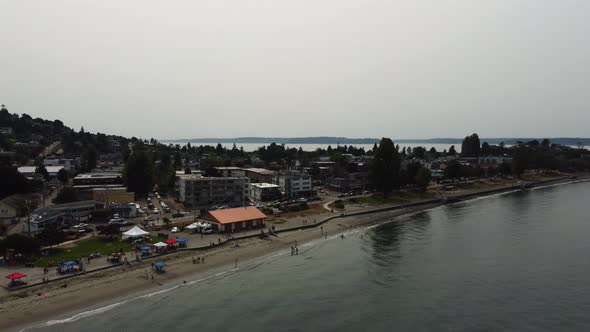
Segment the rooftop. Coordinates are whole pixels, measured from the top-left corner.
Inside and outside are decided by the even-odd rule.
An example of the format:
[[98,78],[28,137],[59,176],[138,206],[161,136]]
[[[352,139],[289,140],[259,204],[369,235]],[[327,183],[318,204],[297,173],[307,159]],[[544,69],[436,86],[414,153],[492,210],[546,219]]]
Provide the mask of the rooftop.
[[243,207],[228,209],[224,209],[212,211],[209,211],[209,214],[218,222],[222,224],[226,224],[239,222],[250,221],[260,219],[265,219],[267,216],[255,207],[250,206],[248,207]]
[[193,180],[212,181],[235,180],[248,180],[248,178],[246,177],[207,177],[200,175],[191,174],[189,175],[183,175],[179,176],[179,179],[184,180]]
[[[36,172],[37,167],[35,166],[20,166],[22,167],[18,167],[18,172],[23,174],[34,173]],[[56,173],[60,171],[60,170],[64,168],[64,166],[47,166],[45,167],[48,173]]]
[[279,188],[279,185],[267,183],[252,183],[249,185],[259,188]]
[[74,178],[77,179],[97,179],[106,178],[104,179],[113,178],[118,178],[122,177],[122,174],[117,172],[100,172],[95,173],[88,173],[80,174]]
[[273,175],[274,173],[274,171],[262,168],[246,168],[245,171],[259,174],[264,175]]

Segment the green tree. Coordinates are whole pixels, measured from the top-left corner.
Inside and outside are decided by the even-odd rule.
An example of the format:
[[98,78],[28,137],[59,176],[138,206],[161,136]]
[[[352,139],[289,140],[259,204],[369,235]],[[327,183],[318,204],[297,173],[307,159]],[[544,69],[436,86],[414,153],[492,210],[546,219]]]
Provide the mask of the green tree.
[[67,183],[69,178],[69,174],[66,170],[62,168],[57,174],[57,178],[60,182],[64,184]]
[[512,158],[513,158],[512,163],[512,171],[515,176],[520,178],[520,177],[528,167],[529,159],[529,151],[527,147],[523,145],[518,145],[520,146],[515,147],[514,152]]
[[124,173],[124,177],[129,191],[131,191],[140,194],[146,194],[153,190],[154,186],[155,174],[153,162],[145,150],[140,148],[141,149],[135,149],[134,153],[130,155],[125,166]]
[[452,160],[454,161],[449,162],[446,167],[444,171],[445,177],[452,179],[460,178],[461,174],[461,165],[456,160]]
[[10,235],[0,242],[0,252],[4,253],[8,249],[14,249],[18,253],[22,254],[28,257],[38,254],[40,251],[40,245],[37,240],[27,236],[19,234]]
[[393,190],[393,188],[399,184],[400,159],[398,150],[396,148],[392,140],[388,138],[382,138],[382,139],[373,158],[370,169],[370,177],[375,188],[380,191],[386,196]]
[[449,149],[448,154],[452,156],[456,155],[456,150],[454,145],[452,145]]
[[42,183],[38,181],[33,180],[33,181],[28,180],[24,175],[18,172],[17,168],[11,165],[8,165],[0,165],[0,199],[15,194],[23,194],[31,192],[36,190],[42,187]]
[[41,245],[52,247],[52,246],[57,245],[65,241],[65,233],[54,224],[51,224],[46,227],[43,230],[39,235],[38,238],[40,241]]
[[484,142],[481,147],[481,155],[486,156],[487,156],[491,154],[491,149],[490,145],[486,142]]
[[77,193],[77,192],[74,188],[70,187],[63,187],[56,197],[52,201],[56,204],[63,204],[68,203],[75,202],[79,200]]
[[481,148],[479,136],[475,133],[470,136],[465,137],[462,144],[462,149],[461,154],[465,157],[479,157]]
[[45,166],[42,162],[40,162],[37,167],[35,171],[35,173],[40,175],[41,176],[46,180],[50,179],[49,178],[49,174]]
[[425,191],[430,183],[432,178],[431,171],[425,167],[421,167],[418,171],[415,177],[415,183],[424,191]]
[[81,156],[81,168],[82,172],[89,172],[96,168],[97,162],[97,152],[96,148],[92,145],[88,145],[83,151],[82,155]]
[[172,162],[170,154],[166,152],[164,152],[160,161],[155,169],[158,188],[159,191],[166,193],[172,188],[174,188],[175,178],[175,168]]

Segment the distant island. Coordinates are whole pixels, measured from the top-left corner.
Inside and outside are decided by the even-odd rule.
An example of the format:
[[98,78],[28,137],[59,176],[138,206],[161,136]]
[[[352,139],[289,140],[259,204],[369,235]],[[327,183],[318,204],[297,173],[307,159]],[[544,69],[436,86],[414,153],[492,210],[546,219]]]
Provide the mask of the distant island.
[[[283,144],[361,144],[372,144],[380,142],[380,138],[355,138],[339,137],[319,136],[317,137],[248,137],[224,138],[200,138],[182,139],[162,140],[163,142],[174,143],[216,143],[229,144],[233,143],[258,144],[268,144],[272,143]],[[431,138],[429,139],[395,139],[395,143],[441,144],[461,144],[464,138]],[[496,145],[502,143],[512,145],[518,142],[526,142],[534,140],[541,140],[546,137],[530,137],[528,138],[481,138],[481,141]],[[559,137],[557,138],[549,138],[553,144],[568,145],[590,145],[590,138],[581,138]]]

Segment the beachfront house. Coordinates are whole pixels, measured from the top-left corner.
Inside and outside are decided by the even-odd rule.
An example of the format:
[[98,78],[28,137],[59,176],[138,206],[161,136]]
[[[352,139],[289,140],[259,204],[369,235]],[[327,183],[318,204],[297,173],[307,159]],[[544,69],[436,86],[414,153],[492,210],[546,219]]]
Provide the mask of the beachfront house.
[[204,218],[212,223],[214,229],[219,232],[229,233],[252,229],[261,228],[265,226],[264,220],[268,217],[255,207],[250,206],[246,207],[242,207],[227,209],[221,209],[207,212]]

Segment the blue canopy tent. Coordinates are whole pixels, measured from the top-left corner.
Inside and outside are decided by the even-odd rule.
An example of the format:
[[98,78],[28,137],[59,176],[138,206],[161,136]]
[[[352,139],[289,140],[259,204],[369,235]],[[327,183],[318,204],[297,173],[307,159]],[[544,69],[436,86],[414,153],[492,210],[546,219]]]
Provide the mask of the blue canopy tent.
[[156,272],[160,272],[160,273],[164,272],[163,268],[167,265],[166,264],[161,262],[156,262],[158,263],[153,264],[153,266],[156,271]]
[[151,249],[151,247],[147,246],[143,246],[139,248],[140,250],[146,252],[146,251],[150,251]]
[[176,240],[179,244],[180,247],[187,247],[188,243],[188,240],[184,238],[176,238]]
[[57,268],[58,273],[62,274],[79,272],[81,267],[79,263],[75,261],[67,261],[59,264]]

